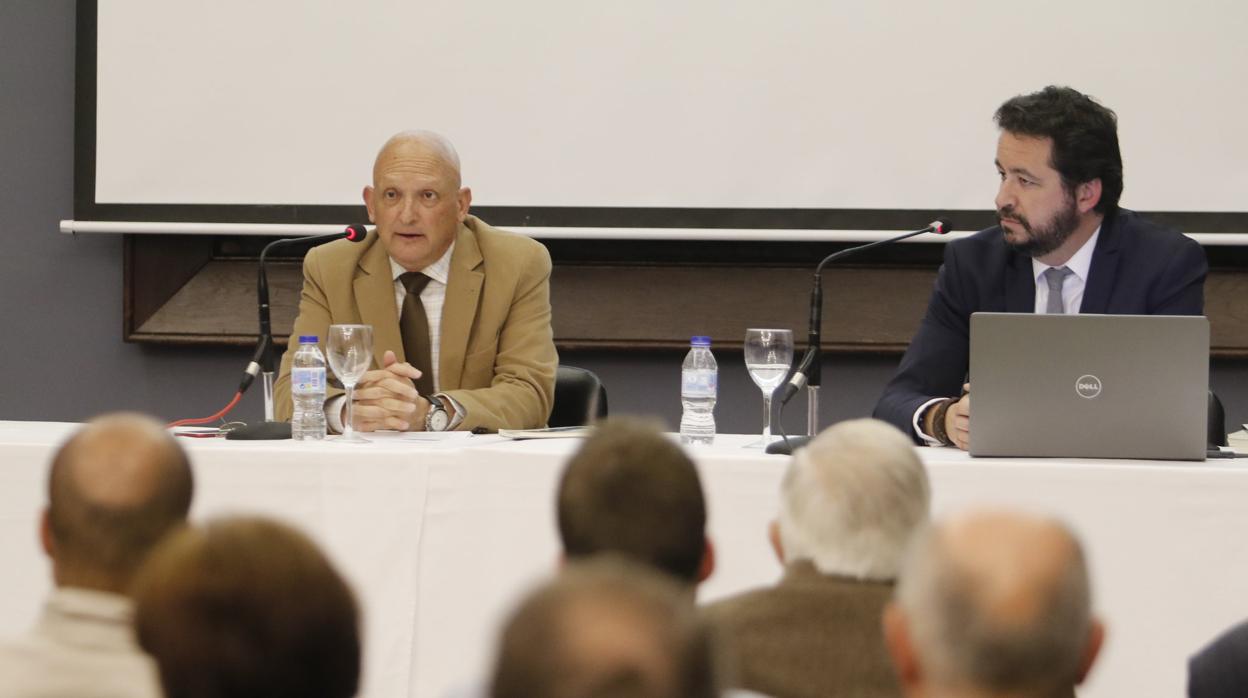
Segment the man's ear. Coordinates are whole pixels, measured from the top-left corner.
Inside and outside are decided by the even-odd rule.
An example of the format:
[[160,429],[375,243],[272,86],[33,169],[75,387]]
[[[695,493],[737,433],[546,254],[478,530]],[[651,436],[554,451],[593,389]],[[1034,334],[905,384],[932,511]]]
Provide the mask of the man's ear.
[[56,550],[54,538],[51,531],[50,512],[46,507],[42,512],[40,519],[39,532],[41,547],[47,556],[54,559]]
[[1075,683],[1079,685],[1085,680],[1095,662],[1103,643],[1105,635],[1105,626],[1099,619],[1094,618],[1089,630],[1088,639],[1081,658]]
[[895,602],[890,602],[885,608],[881,620],[885,643],[901,686],[908,688],[916,685],[920,682],[922,674],[918,658],[914,650],[905,613]]
[[698,576],[697,580],[699,584],[705,581],[713,574],[715,567],[715,549],[710,537],[704,537],[704,549],[698,572]]
[[768,537],[773,551],[777,559],[782,566],[786,564],[785,555],[782,539],[780,535],[779,522],[773,518],[768,527]]
[[370,185],[366,185],[362,191],[362,198],[367,210],[368,218],[370,223],[376,223],[373,199],[374,188]]
[[471,204],[472,196],[471,188],[463,187],[457,192],[458,218],[461,223],[464,220],[468,213]]
[[1075,192],[1076,206],[1078,211],[1085,214],[1093,210],[1100,201],[1103,191],[1103,184],[1101,179],[1097,178],[1077,185]]

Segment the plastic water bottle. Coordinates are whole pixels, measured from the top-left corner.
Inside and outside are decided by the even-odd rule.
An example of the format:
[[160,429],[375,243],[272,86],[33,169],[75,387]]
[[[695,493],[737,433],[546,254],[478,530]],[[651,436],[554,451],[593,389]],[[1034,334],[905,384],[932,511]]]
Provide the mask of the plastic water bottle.
[[691,340],[691,347],[682,365],[681,399],[683,410],[680,426],[681,443],[686,444],[712,444],[716,429],[713,412],[717,397],[717,382],[718,370],[717,363],[710,350],[711,340],[705,336],[693,336]]
[[326,434],[326,422],[324,414],[324,403],[326,395],[326,361],[318,346],[318,336],[300,336],[298,349],[293,357],[291,375],[291,391],[293,402],[293,414],[291,424],[292,439],[300,441],[325,439]]

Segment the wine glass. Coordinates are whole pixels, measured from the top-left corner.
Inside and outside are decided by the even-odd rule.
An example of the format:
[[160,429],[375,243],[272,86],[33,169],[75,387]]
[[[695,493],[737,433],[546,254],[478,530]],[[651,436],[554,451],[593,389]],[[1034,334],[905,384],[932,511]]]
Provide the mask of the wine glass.
[[747,329],[744,348],[744,360],[750,376],[763,393],[764,399],[764,420],[761,438],[747,445],[746,448],[764,448],[775,440],[771,433],[771,405],[774,392],[783,381],[789,370],[793,359],[794,347],[792,331],[785,329]]
[[353,430],[353,394],[355,385],[368,369],[372,360],[373,346],[373,329],[371,325],[348,324],[330,325],[327,343],[327,358],[329,365],[346,390],[347,411],[343,434],[333,440],[343,443],[368,443],[368,441]]

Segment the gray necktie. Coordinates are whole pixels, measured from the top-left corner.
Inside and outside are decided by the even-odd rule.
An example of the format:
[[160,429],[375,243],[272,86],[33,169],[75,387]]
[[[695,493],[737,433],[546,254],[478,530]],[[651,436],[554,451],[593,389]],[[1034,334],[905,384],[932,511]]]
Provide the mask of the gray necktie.
[[1065,314],[1062,292],[1062,287],[1066,278],[1074,273],[1066,267],[1056,267],[1047,269],[1042,275],[1048,286],[1048,294],[1045,314]]

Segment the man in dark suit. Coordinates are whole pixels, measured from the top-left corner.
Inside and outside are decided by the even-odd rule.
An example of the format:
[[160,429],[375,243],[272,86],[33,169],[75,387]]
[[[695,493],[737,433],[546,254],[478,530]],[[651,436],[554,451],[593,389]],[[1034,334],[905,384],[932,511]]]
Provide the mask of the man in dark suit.
[[859,698],[893,698],[902,695],[883,641],[881,615],[890,599],[906,546],[916,531],[928,521],[930,490],[925,470],[907,436],[877,419],[844,421],[828,429],[792,457],[782,485],[780,514],[770,530],[772,544],[785,570],[776,585],[751,591],[708,605],[703,612],[721,638],[736,669],[736,685],[778,698],[819,698],[827,696],[855,696]]
[[1244,622],[1224,633],[1195,655],[1189,662],[1188,693],[1189,698],[1228,698],[1248,695],[1248,622]]
[[1193,241],[1117,206],[1124,182],[1114,112],[1071,88],[1050,86],[1036,93],[1013,98],[1000,107],[994,117],[1001,129],[995,161],[1001,182],[995,202],[999,225],[948,244],[927,312],[898,369],[875,408],[874,416],[896,425],[920,443],[952,445],[965,449],[969,446],[970,410],[969,386],[963,386],[969,365],[969,319],[974,312],[1141,314],[1201,315],[1207,263],[1202,249]]

